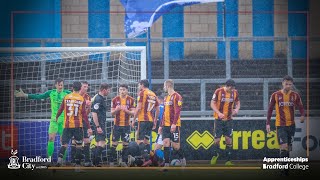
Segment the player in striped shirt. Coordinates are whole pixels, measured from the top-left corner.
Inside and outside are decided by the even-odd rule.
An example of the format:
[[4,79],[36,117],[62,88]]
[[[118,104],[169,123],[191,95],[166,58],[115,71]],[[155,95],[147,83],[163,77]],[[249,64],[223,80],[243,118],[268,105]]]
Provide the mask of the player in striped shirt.
[[[85,160],[84,166],[88,167],[92,166],[92,163],[90,159],[90,140],[87,132],[88,128],[84,122],[83,127],[84,135],[83,142],[84,142],[83,149],[83,153]],[[79,93],[84,98],[86,105],[86,113],[88,118],[91,110],[91,98],[89,94],[87,93],[89,86],[88,82],[86,81],[82,81],[81,84],[82,85],[80,90]],[[72,163],[75,162],[76,143],[74,139],[73,138],[71,145],[71,161]]]
[[221,136],[224,135],[226,140],[226,147],[225,151],[227,159],[225,165],[234,165],[231,161],[232,141],[232,132],[233,128],[232,119],[238,112],[240,108],[240,102],[238,93],[235,87],[235,81],[231,79],[226,81],[225,86],[220,88],[216,89],[213,95],[211,102],[211,107],[214,112],[214,141],[214,154],[211,160],[211,165],[215,165],[219,156],[218,152],[220,148],[219,145]]
[[[292,90],[293,84],[293,78],[287,75],[283,78],[282,85],[282,89],[275,92],[271,95],[268,111],[266,125],[266,129],[269,134],[270,130],[270,126],[271,118],[274,107],[276,111],[276,119],[275,123],[278,141],[280,148],[280,157],[289,157],[289,152],[292,148],[292,142],[295,132],[295,110],[297,106],[300,112],[300,122],[303,123],[305,118],[305,114],[303,106],[300,95],[296,92]],[[287,176],[288,171],[283,171]]]
[[[61,166],[63,156],[67,148],[69,141],[74,137],[76,144],[76,165],[80,165],[81,158],[82,154],[83,132],[83,122],[85,122],[88,128],[90,127],[87,115],[86,110],[86,104],[84,98],[79,93],[81,86],[81,82],[73,82],[73,92],[65,97],[57,113],[56,118],[56,122],[64,110],[64,128],[62,136],[62,145],[59,152],[59,156],[57,164]],[[87,133],[91,134],[92,132],[91,128],[89,128]]]
[[[116,148],[121,137],[123,147],[122,154],[122,161],[127,163],[128,150],[128,146],[130,138],[130,117],[134,115],[134,108],[135,104],[134,102],[134,98],[128,95],[128,85],[122,83],[119,87],[119,95],[114,98],[113,97],[111,108],[111,113],[114,117],[114,123],[112,135],[112,140],[111,155],[110,162],[113,163],[116,158]],[[121,164],[125,166],[125,163]]]
[[[152,130],[156,128],[157,119],[159,112],[159,102],[157,97],[154,92],[149,89],[149,82],[146,78],[142,80],[141,79],[138,85],[139,93],[137,100],[138,101],[133,120],[131,123],[131,126],[134,127],[134,124],[137,117],[138,119],[138,123],[137,138],[137,142],[138,144],[142,143],[146,144],[148,148],[148,152],[150,152],[150,145],[149,147],[150,142],[149,141]],[[155,115],[153,112],[155,109]]]
[[[86,133],[89,128],[91,128],[91,126],[87,127],[88,126],[84,123],[83,129],[84,133],[84,137],[83,140],[84,144],[83,148],[83,152],[85,160],[84,166],[92,166],[92,163],[90,159],[90,139],[88,133]],[[86,107],[86,113],[88,117],[91,111],[91,98],[89,94],[87,93],[88,91],[89,85],[87,81],[82,81],[81,84],[82,84],[80,92],[79,92],[81,96],[85,99]]]
[[169,166],[170,160],[169,158],[170,154],[170,148],[171,142],[172,140],[173,154],[173,155],[177,155],[181,160],[181,164],[182,166],[186,166],[186,162],[183,151],[180,147],[180,133],[181,121],[180,116],[182,105],[182,96],[174,90],[174,81],[170,79],[164,82],[164,91],[169,94],[164,98],[164,106],[163,119],[161,125],[158,130],[158,134],[162,134],[163,141],[164,151],[165,166]]

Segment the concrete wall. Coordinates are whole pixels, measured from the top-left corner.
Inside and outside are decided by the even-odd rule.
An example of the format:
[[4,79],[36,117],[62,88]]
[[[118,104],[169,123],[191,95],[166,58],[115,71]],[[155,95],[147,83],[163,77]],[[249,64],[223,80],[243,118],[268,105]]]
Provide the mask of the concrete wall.
[[[185,21],[184,28],[184,37],[188,38],[197,37],[217,37],[217,21],[216,23],[217,15],[215,12],[217,9],[216,3],[210,3],[208,4],[204,4],[189,6],[184,8],[184,23]],[[199,56],[204,55],[213,56],[217,54],[217,42],[186,42],[184,48],[185,56],[195,56],[196,53],[198,57]],[[202,11],[204,13],[198,13]]]
[[[252,35],[252,14],[250,13],[245,13],[252,11],[252,0],[243,0],[239,1],[239,11],[242,12],[240,11],[244,12],[239,14],[239,20],[238,24],[239,30],[239,37],[251,37]],[[242,59],[248,59],[252,58],[252,42],[239,42],[239,58]]]
[[[184,8],[184,37],[217,37],[217,3],[211,3],[207,4],[188,6]],[[61,9],[64,13],[62,15],[62,38],[88,38],[88,12],[88,0],[61,0]],[[239,37],[250,37],[253,35],[252,18],[252,0],[238,0],[239,7],[238,32]],[[119,0],[110,0],[110,38],[126,38],[123,30],[124,12],[125,12]],[[289,10],[288,9],[288,0],[274,0],[274,11],[276,12],[274,15],[274,36],[288,36],[288,14],[282,12]],[[184,46],[184,53],[185,57],[192,56],[196,54],[212,57],[215,57],[217,53],[217,42],[187,42]],[[311,36],[320,36],[320,29],[317,24],[320,17],[319,13],[312,13],[320,11],[319,1],[315,0],[310,0],[310,30]],[[253,46],[251,42],[239,42],[239,59],[251,59]],[[274,57],[286,57],[287,45],[285,42],[274,42]],[[151,27],[151,36],[154,38],[162,38],[162,17]],[[162,59],[163,50],[162,43],[152,43],[152,53],[153,59]],[[319,42],[310,42],[310,54],[312,58],[320,56],[317,50],[320,44]],[[63,43],[62,46],[87,46],[87,43]]]
[[[62,38],[88,38],[88,13],[86,13],[88,10],[88,0],[61,0],[61,10],[65,13],[62,13]],[[62,46],[68,47],[77,46],[84,47],[88,46],[88,43],[63,43]]]
[[[288,0],[277,0],[275,1],[274,2],[274,9],[275,13],[274,16],[274,36],[279,37],[286,37],[288,34],[288,14],[286,13],[281,13],[281,11],[288,11]],[[275,57],[282,57],[282,58],[286,57],[287,45],[287,43],[285,42],[276,41],[274,44],[274,53]]]

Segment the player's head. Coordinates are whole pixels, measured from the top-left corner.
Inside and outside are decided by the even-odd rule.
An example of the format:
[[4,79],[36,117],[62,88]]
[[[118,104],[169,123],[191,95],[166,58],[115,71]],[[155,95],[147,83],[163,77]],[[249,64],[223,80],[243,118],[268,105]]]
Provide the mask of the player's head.
[[231,91],[231,90],[235,89],[236,84],[234,80],[232,79],[228,79],[226,82],[226,89],[227,91]]
[[287,75],[285,77],[284,75],[282,82],[283,90],[288,91],[292,89],[293,87],[293,78],[291,76]]
[[144,80],[140,80],[138,84],[138,89],[141,90],[145,88],[149,88],[149,81],[146,79],[142,79]]
[[62,90],[64,86],[64,80],[61,78],[57,78],[55,81],[55,87],[59,92],[62,91]]
[[110,92],[110,88],[112,88],[106,83],[102,83],[100,86],[100,92],[103,96],[107,96]]
[[169,79],[165,81],[164,84],[163,88],[164,92],[166,92],[167,94],[169,88],[170,89],[174,89],[174,81],[171,79]]
[[83,93],[87,93],[89,86],[88,82],[86,81],[82,81],[81,83],[82,87],[81,85],[81,90],[79,90]]
[[128,93],[128,85],[126,84],[120,84],[119,87],[119,92],[120,96],[126,96]]
[[82,85],[81,82],[77,81],[73,82],[72,88],[73,86],[73,91],[78,92],[80,91]]

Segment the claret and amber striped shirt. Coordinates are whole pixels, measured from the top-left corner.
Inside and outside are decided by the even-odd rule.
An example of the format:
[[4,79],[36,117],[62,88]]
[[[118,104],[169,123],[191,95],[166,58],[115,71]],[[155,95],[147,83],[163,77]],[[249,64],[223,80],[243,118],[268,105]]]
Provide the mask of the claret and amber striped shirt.
[[302,103],[301,98],[299,94],[293,91],[290,91],[287,93],[282,92],[282,90],[281,90],[274,92],[271,96],[268,111],[267,120],[266,124],[269,125],[271,120],[272,112],[275,106],[276,114],[276,118],[275,125],[278,126],[289,126],[295,124],[294,119],[294,115],[296,107],[297,106],[298,106],[301,116],[304,116],[304,109]]
[[[125,98],[121,98],[120,96],[116,96],[112,101],[112,108],[116,108],[118,106],[127,106],[125,107],[129,110],[133,108],[134,108],[134,99],[130,96],[127,95]],[[121,126],[129,126],[130,116],[130,115],[122,110],[119,110],[114,116],[114,125]]]
[[[227,92],[224,87],[221,87],[216,90],[213,95],[212,100],[216,102],[217,109],[222,113],[224,114],[225,118],[224,120],[231,120],[232,118],[232,111],[234,107],[235,103],[239,101],[239,96],[237,90],[231,90],[231,92]],[[219,120],[218,113],[214,112],[214,118]]]
[[158,98],[157,97],[154,92],[148,89],[143,89],[145,90],[140,91],[137,101],[139,102],[137,103],[141,103],[141,108],[138,114],[138,120],[139,122],[144,121],[148,121],[153,122],[154,117],[154,113],[152,113],[155,107],[159,106]]
[[83,120],[88,126],[86,127],[90,127],[86,111],[86,106],[85,99],[78,93],[72,92],[74,93],[69,94],[64,98],[62,103],[59,109],[56,118],[57,116],[57,119],[64,110],[65,115],[64,118],[64,128],[74,128],[83,127]]
[[[89,94],[88,93],[84,93],[86,94],[82,95],[86,103],[86,101],[91,101],[91,98]],[[86,112],[88,116],[91,110],[91,107],[86,105]]]
[[162,126],[171,126],[172,124],[176,124],[176,126],[181,126],[180,111],[181,113],[182,103],[182,97],[179,93],[175,92],[173,94],[169,95],[167,95],[164,99],[164,110],[163,115]]

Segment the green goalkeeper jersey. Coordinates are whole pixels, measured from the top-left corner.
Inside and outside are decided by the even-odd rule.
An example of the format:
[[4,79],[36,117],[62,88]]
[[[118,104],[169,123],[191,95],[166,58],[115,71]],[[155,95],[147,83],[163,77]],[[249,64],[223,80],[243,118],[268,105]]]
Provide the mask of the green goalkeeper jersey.
[[[57,91],[57,89],[53,89],[53,90],[46,91],[45,93],[41,94],[28,94],[28,99],[46,99],[50,97],[51,105],[51,110],[52,112],[51,117],[51,121],[55,121],[56,117],[56,115],[64,98],[66,95],[71,93],[71,91],[67,90],[63,90],[60,92]],[[58,118],[58,122],[61,123],[64,121],[64,113],[62,113],[62,115]]]

